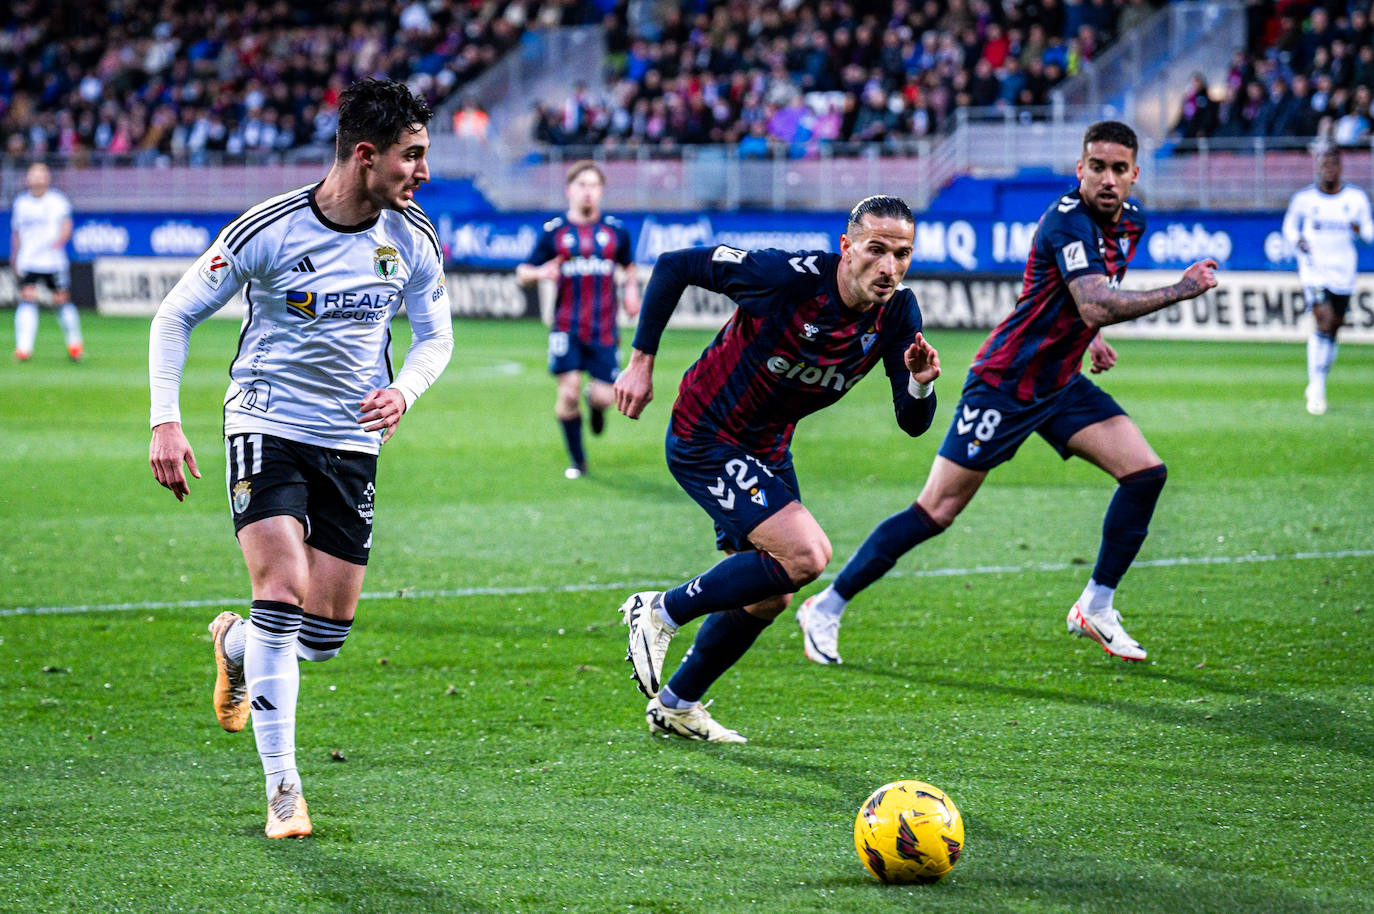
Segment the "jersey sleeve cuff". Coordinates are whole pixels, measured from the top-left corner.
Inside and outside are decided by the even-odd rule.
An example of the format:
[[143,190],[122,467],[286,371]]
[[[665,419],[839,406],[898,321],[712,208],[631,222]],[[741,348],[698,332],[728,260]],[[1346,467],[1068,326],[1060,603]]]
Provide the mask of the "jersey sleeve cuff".
[[916,399],[924,399],[932,394],[934,382],[924,383],[919,382],[912,376],[910,376],[907,389],[910,396]]
[[405,403],[406,411],[408,412],[420,395],[404,386],[394,384],[389,388],[398,391],[402,396]]

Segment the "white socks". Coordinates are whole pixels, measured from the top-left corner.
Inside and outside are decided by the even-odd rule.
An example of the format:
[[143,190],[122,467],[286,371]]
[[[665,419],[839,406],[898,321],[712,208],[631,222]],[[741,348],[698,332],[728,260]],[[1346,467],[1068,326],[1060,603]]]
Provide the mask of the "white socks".
[[34,349],[39,319],[38,306],[32,302],[19,302],[15,314],[15,352],[29,355]]
[[1078,602],[1081,610],[1085,612],[1099,612],[1111,608],[1115,589],[1098,584],[1090,579]]
[[223,647],[225,655],[232,661],[242,664],[246,645],[247,634],[249,626],[246,620],[240,619],[230,626],[223,639]]
[[661,600],[653,607],[653,611],[658,619],[667,627],[670,632],[676,632],[680,626],[668,614],[663,606]]
[[299,669],[296,654],[296,642],[302,616],[301,607],[276,601],[254,600],[247,630],[243,664],[250,703],[254,736],[266,776],[266,786],[269,800],[278,784],[300,782],[295,759],[295,719],[299,688]]
[[[337,656],[351,628],[351,621],[342,622],[304,614],[302,624],[298,632],[295,652],[298,659],[314,662],[324,662]],[[224,638],[223,645],[226,656],[233,662],[243,663],[249,625],[247,621],[241,619],[231,625]]]
[[59,308],[57,317],[64,334],[67,346],[71,347],[82,343],[79,313],[75,303],[68,302]]
[[[33,302],[19,302],[15,314],[15,351],[26,356],[32,353],[35,345],[39,321],[39,313],[37,305]],[[69,302],[59,307],[57,318],[65,337],[68,348],[82,345],[79,311],[74,303]]]
[[841,597],[831,586],[827,586],[824,590],[812,598],[811,610],[838,620],[845,610],[848,601]]
[[1308,364],[1309,392],[1325,397],[1326,378],[1336,358],[1338,345],[1335,339],[1318,331],[1313,331],[1307,342],[1307,358]]

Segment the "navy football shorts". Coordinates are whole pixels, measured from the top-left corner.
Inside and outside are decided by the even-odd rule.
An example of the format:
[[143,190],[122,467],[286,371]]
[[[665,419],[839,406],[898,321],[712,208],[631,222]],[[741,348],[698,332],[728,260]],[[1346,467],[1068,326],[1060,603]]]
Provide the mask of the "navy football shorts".
[[1039,433],[1066,461],[1071,455],[1067,449],[1067,441],[1081,429],[1113,417],[1126,414],[1113,398],[1081,373],[1054,394],[1027,403],[1020,401],[987,383],[970,371],[949,427],[938,454],[967,469],[987,471],[1012,458],[1022,443],[1033,433]]
[[555,375],[576,371],[584,371],[597,381],[613,385],[618,375],[618,346],[614,344],[606,345],[578,340],[567,332],[554,331],[549,334],[548,353],[550,372]]
[[247,525],[271,516],[292,516],[304,525],[306,543],[324,553],[355,564],[366,565],[371,549],[377,455],[352,451],[336,450],[255,433],[238,433],[226,438],[226,477],[229,499],[236,533]]
[[747,536],[757,526],[790,502],[800,500],[799,486],[790,458],[781,464],[766,463],[736,445],[716,440],[688,441],[675,436],[670,429],[665,442],[668,468],[681,487],[711,516],[715,525],[717,548],[723,551],[740,552],[753,550]]
[[1344,319],[1349,311],[1352,295],[1337,293],[1321,287],[1304,287],[1303,291],[1307,309],[1312,310],[1321,305],[1326,305],[1332,308],[1336,315]]

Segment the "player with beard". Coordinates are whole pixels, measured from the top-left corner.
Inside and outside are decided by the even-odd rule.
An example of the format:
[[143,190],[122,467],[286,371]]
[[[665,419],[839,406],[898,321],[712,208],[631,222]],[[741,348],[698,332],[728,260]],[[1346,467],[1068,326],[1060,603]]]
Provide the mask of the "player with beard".
[[1124,409],[1080,372],[1087,351],[1094,374],[1111,369],[1117,353],[1098,336],[1101,327],[1141,317],[1214,288],[1217,263],[1209,258],[1190,265],[1175,285],[1146,291],[1124,291],[1119,284],[1145,232],[1145,216],[1129,195],[1139,175],[1137,137],[1127,125],[1107,120],[1088,127],[1076,171],[1080,186],[1052,203],[1041,218],[1025,269],[1023,290],[1013,311],[992,331],[973,360],[949,429],[920,494],[913,506],[883,521],[871,534],[829,587],[803,602],[797,614],[807,657],[819,663],[840,663],[837,644],[839,620],[848,601],[887,572],[910,548],[945,531],[968,505],[991,469],[1009,460],[1032,433],[1038,433],[1065,459],[1078,455],[1112,476],[1118,484],[1105,516],[1097,561],[1091,579],[1067,615],[1068,632],[1096,640],[1109,654],[1127,660],[1144,660],[1147,652],[1125,631],[1113,602],[1114,591],[1140,549],[1166,478],[1166,468]]
[[[653,396],[652,371],[661,333],[688,284],[726,294],[739,308],[682,378],[666,438],[668,468],[679,484],[715,521],[717,547],[728,556],[709,570],[666,592],[647,591],[631,595],[620,608],[629,629],[627,657],[640,690],[650,698],[645,714],[651,731],[700,740],[743,743],[745,737],[715,721],[700,701],[707,689],[747,651],[757,637],[788,604],[794,591],[821,575],[833,551],[823,530],[801,502],[789,444],[798,420],[835,402],[880,362],[889,378],[897,424],[913,438],[928,429],[936,406],[932,386],[940,371],[937,351],[923,338],[921,314],[914,295],[900,285],[913,254],[914,220],[907,203],[889,195],[863,199],[850,213],[838,252],[742,251],[723,245],[670,252],[659,258],[649,282],[629,364],[615,385],[616,406],[629,418],[638,418]],[[693,645],[667,684],[660,681],[667,645],[682,625],[704,616]]]

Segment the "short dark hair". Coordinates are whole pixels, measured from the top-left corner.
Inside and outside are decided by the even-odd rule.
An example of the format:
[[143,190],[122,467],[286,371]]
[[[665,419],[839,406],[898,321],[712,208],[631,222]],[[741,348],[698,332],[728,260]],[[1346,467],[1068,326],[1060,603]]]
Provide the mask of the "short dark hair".
[[389,79],[369,79],[358,81],[346,89],[339,98],[336,159],[342,162],[348,159],[359,142],[369,142],[381,151],[397,143],[405,132],[415,133],[429,122],[434,112],[423,98],[413,95],[405,84]]
[[1118,144],[1130,149],[1133,157],[1137,155],[1139,150],[1138,138],[1132,128],[1124,123],[1117,121],[1099,121],[1090,125],[1085,132],[1083,139],[1083,145],[1084,151],[1091,142],[1104,142]]
[[582,174],[589,171],[595,173],[603,185],[606,183],[605,175],[599,166],[591,160],[587,159],[575,161],[569,168],[566,173],[565,185],[570,185]]
[[900,198],[887,195],[873,195],[862,200],[852,208],[849,214],[846,227],[846,233],[851,233],[860,226],[866,217],[871,216],[878,218],[892,218],[914,223],[914,217],[908,204]]

